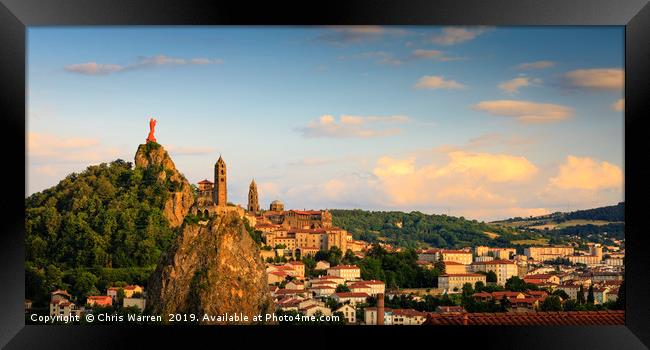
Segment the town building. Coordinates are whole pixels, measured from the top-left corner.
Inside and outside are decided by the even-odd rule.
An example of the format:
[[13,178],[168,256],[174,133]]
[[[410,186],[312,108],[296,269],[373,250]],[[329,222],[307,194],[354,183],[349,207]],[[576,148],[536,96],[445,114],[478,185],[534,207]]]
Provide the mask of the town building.
[[107,295],[108,296],[88,296],[86,300],[86,305],[90,306],[91,307],[95,306],[106,307],[112,306],[113,301],[112,297]]
[[444,261],[445,269],[445,273],[450,274],[460,274],[467,273],[468,271],[468,266],[458,262],[452,261]]
[[472,263],[469,270],[472,272],[487,272],[491,271],[495,273],[497,278],[496,284],[500,285],[504,285],[507,280],[513,276],[518,276],[518,269],[516,263],[512,261],[508,260],[490,260],[492,261],[476,262]]
[[317,262],[316,262],[315,266],[315,270],[326,270],[330,268],[330,264],[328,261],[324,261],[322,260]]
[[350,304],[344,304],[344,305],[335,310],[335,312],[339,312],[342,313],[345,319],[348,324],[355,324],[356,322],[356,309]]
[[347,281],[356,280],[360,279],[360,269],[358,266],[350,265],[339,265],[334,267],[327,268],[327,274],[330,276],[341,277]]
[[470,283],[473,287],[476,282],[480,281],[486,284],[486,276],[482,274],[470,273],[465,273],[463,274],[443,274],[438,277],[438,288],[448,293],[458,292],[462,290],[463,285],[466,283]]
[[538,261],[544,261],[553,260],[557,258],[561,258],[569,256],[574,254],[574,247],[568,246],[552,246],[548,247],[529,247],[524,249],[524,255],[533,260]]
[[332,297],[336,302],[340,303],[344,303],[349,302],[352,304],[365,303],[367,299],[370,295],[366,293],[344,292],[338,292],[340,293],[333,293]]
[[427,313],[418,311],[413,309],[392,309],[392,325],[421,325],[426,319]]
[[125,297],[123,301],[123,307],[135,307],[142,311],[145,309],[146,305],[146,299],[141,297],[139,298],[133,298]]
[[253,179],[249,187],[248,202],[247,208],[248,212],[254,215],[258,213],[260,211],[257,187],[254,179]]

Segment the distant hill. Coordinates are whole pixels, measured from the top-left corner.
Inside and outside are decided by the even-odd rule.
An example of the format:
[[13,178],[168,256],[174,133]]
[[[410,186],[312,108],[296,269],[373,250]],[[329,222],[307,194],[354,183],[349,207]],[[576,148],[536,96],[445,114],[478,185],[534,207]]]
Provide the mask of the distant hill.
[[490,223],[498,226],[524,230],[542,232],[554,237],[568,236],[578,236],[595,240],[594,236],[606,236],[619,239],[624,238],[624,217],[625,205],[623,201],[615,205],[569,212],[556,212],[551,214],[540,216],[524,218],[520,217],[497,221]]
[[528,232],[521,232],[514,228],[470,220],[460,217],[455,217],[444,215],[433,215],[416,212],[407,213],[394,211],[367,211],[358,209],[352,210],[344,210],[336,209],[331,211],[334,225],[341,227],[352,233],[354,238],[370,242],[384,242],[399,246],[416,248],[425,247],[456,248],[480,245],[496,246],[503,247],[512,245],[512,240],[540,239],[541,235]]

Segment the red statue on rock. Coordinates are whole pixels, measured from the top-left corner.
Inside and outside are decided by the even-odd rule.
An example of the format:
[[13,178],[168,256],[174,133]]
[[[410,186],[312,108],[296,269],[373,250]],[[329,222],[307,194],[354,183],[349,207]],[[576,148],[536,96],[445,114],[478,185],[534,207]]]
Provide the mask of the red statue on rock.
[[150,131],[146,140],[147,144],[149,142],[156,142],[156,138],[154,136],[155,129],[156,123],[157,122],[155,119],[151,118],[149,122],[150,130]]

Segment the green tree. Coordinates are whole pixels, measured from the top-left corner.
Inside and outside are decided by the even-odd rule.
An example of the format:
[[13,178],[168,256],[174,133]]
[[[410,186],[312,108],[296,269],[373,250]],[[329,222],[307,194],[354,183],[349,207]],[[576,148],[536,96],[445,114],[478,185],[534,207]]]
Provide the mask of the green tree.
[[474,288],[475,292],[479,293],[483,291],[485,287],[485,284],[481,281],[477,281],[475,284]]
[[434,268],[441,274],[445,274],[446,272],[446,266],[443,260],[443,258],[442,254],[439,254],[439,258],[438,259],[434,264]]
[[497,281],[497,276],[495,272],[490,270],[486,274],[486,282],[491,283],[496,283]]
[[61,270],[53,264],[49,264],[46,269],[45,274],[46,283],[48,289],[51,290],[64,287],[62,280],[63,274]]
[[527,283],[517,276],[513,276],[506,280],[505,287],[506,290],[517,292],[521,292],[526,291],[527,287]]
[[336,287],[336,291],[337,293],[346,292],[350,292],[350,288],[346,285],[344,284],[340,284]]
[[125,297],[125,292],[123,288],[119,288],[116,294],[116,300],[118,305],[122,305]]
[[617,294],[616,307],[617,309],[621,310],[625,310],[626,305],[625,298],[625,280],[623,280],[620,286]]
[[471,297],[474,292],[473,288],[471,283],[465,283],[462,288],[462,295],[465,297]]
[[82,269],[78,269],[75,273],[72,291],[73,291],[73,295],[77,296],[83,300],[89,295],[98,294],[98,291],[95,285],[97,284],[98,278],[93,274],[87,271],[83,271]]
[[580,287],[577,293],[576,297],[576,301],[577,305],[582,305],[586,303],[584,292],[584,288],[583,285],[580,285]]
[[570,298],[569,296],[564,290],[560,289],[557,289],[553,291],[552,294],[553,295],[557,296],[563,299],[563,300],[567,300]]
[[588,291],[587,299],[587,303],[591,305],[592,305],[595,303],[594,292],[593,284],[590,284]]
[[562,303],[560,297],[559,297],[555,295],[549,295],[544,301],[540,307],[542,311],[562,311]]

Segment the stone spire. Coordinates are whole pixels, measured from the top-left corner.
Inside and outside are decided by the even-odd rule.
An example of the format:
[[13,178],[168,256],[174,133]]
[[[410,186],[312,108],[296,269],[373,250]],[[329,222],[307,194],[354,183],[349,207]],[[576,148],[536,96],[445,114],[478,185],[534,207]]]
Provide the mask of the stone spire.
[[223,159],[220,155],[215,165],[214,180],[214,203],[218,206],[227,206],[227,174],[225,161]]
[[249,187],[248,202],[248,211],[254,214],[255,214],[260,211],[259,210],[259,204],[257,187],[254,179],[253,179]]

